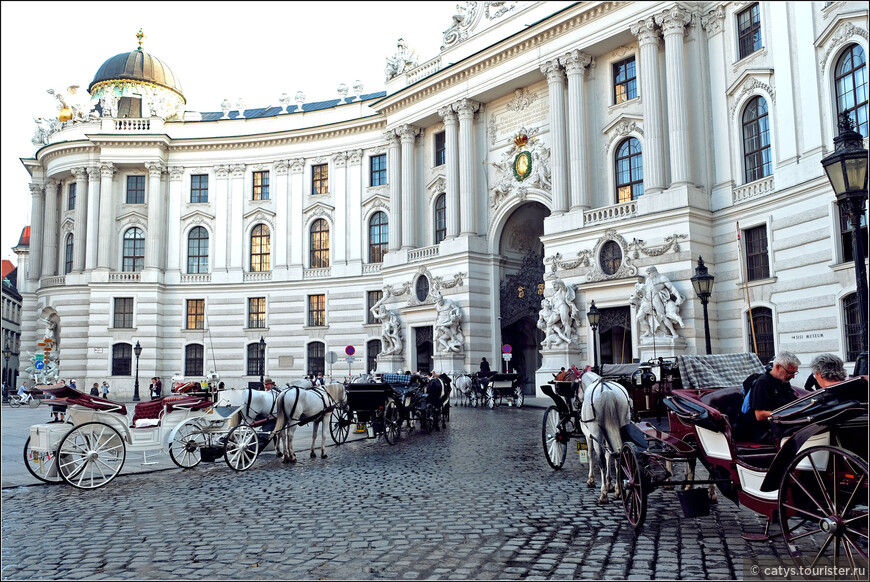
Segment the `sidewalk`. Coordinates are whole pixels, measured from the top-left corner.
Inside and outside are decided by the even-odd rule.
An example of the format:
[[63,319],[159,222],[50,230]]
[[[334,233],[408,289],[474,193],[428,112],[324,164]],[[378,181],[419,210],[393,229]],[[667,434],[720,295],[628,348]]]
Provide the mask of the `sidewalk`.
[[[24,445],[30,434],[30,425],[49,423],[52,419],[51,406],[44,402],[36,408],[23,407],[13,408],[6,403],[2,404],[2,413],[0,413],[0,458],[0,487],[4,488],[44,484],[29,473],[24,460]],[[144,453],[127,450],[127,456],[120,474],[144,473],[178,468],[168,455],[159,450],[148,451]],[[294,437],[294,450],[298,453],[308,451],[310,447],[312,425],[306,425],[298,428]],[[547,398],[526,397],[523,408],[545,408],[553,403]],[[130,411],[136,403],[124,402]],[[331,438],[327,436],[327,446],[334,446]],[[221,458],[215,462],[224,463]]]

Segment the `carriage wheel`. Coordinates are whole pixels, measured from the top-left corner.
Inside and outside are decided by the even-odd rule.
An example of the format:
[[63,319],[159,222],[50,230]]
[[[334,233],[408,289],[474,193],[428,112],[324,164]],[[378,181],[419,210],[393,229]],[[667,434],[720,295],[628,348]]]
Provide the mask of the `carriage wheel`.
[[491,409],[495,407],[495,396],[494,391],[492,387],[487,387],[486,392],[485,402],[487,407]]
[[28,437],[24,446],[24,458],[25,464],[30,474],[39,480],[48,483],[61,483],[62,479],[57,470],[56,465],[57,456],[55,452],[40,451],[32,450],[30,446],[31,439]]
[[348,437],[351,424],[351,421],[348,408],[346,404],[339,404],[332,412],[330,418],[330,433],[333,440],[336,445],[340,445],[346,442]]
[[186,469],[195,467],[202,461],[201,450],[208,443],[202,426],[197,419],[193,419],[180,426],[169,444],[169,453],[170,457],[177,466]]
[[427,406],[424,410],[421,420],[427,435],[431,434],[434,429],[435,421],[434,412],[431,406]]
[[524,400],[524,395],[521,387],[517,387],[515,391],[515,399],[514,399],[516,407],[522,407]]
[[780,486],[778,505],[779,521],[788,552],[798,567],[811,567],[818,563],[851,568],[850,573],[857,572],[855,566],[866,565],[868,554],[868,463],[852,452],[834,446],[817,446],[800,451],[789,465]]
[[473,393],[469,396],[469,406],[472,407],[477,407],[478,405],[479,396],[477,392]]
[[384,413],[384,435],[387,441],[390,445],[394,445],[398,440],[401,422],[398,407],[394,401],[390,401],[385,408]]
[[559,470],[564,464],[567,454],[567,446],[568,440],[561,429],[560,416],[558,409],[554,406],[550,406],[545,412],[542,428],[542,440],[545,456],[548,463],[554,470]]
[[259,451],[259,440],[257,432],[254,428],[246,424],[240,424],[233,428],[229,433],[226,439],[224,458],[228,466],[237,471],[244,471],[251,467],[257,458]]
[[125,441],[115,428],[100,422],[89,422],[75,427],[61,439],[58,449],[58,470],[63,480],[67,483],[81,489],[94,489],[104,486],[117,476],[123,466],[126,455]]
[[636,532],[640,530],[645,520],[647,509],[648,486],[642,472],[635,443],[626,442],[620,449],[617,466],[617,481],[626,517]]

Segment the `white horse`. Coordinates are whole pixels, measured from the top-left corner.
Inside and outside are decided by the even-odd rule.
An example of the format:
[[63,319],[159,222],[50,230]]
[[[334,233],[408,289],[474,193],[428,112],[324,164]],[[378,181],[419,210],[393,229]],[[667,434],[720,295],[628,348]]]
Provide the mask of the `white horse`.
[[458,374],[453,377],[452,382],[453,392],[455,396],[456,405],[470,406],[472,402],[473,390],[473,381],[471,376],[467,374]]
[[283,450],[283,462],[296,462],[297,458],[293,449],[293,439],[297,425],[313,422],[312,440],[310,458],[316,458],[315,447],[319,427],[321,431],[321,458],[327,458],[325,447],[326,433],[332,411],[337,404],[345,400],[345,385],[340,383],[332,383],[327,385],[308,388],[292,387],[281,392],[277,402],[277,421],[274,431],[276,438],[276,449]]
[[[601,504],[609,503],[608,492],[614,490],[612,480],[616,473],[611,473],[613,463],[623,444],[621,428],[631,423],[631,399],[626,389],[616,382],[604,380],[594,372],[584,372],[581,377],[578,395],[581,401],[581,429],[585,436],[590,450],[589,473],[586,487],[594,487],[593,459],[597,460],[602,480],[601,494],[598,501]],[[616,498],[620,497],[617,489]]]

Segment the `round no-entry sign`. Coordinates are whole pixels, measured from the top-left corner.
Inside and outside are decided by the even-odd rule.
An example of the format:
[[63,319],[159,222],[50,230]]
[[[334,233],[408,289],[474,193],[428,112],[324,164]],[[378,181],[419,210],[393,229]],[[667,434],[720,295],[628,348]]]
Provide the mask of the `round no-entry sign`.
[[510,344],[506,344],[502,346],[502,349],[503,353],[508,354],[512,352],[512,348]]
[[349,356],[351,356],[355,354],[355,348],[352,346],[347,346],[345,350],[346,354]]

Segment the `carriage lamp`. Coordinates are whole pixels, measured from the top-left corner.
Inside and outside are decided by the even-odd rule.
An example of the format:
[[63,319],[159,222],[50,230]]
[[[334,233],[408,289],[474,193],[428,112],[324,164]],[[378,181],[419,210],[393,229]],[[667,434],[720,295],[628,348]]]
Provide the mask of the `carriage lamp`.
[[701,301],[703,307],[706,350],[706,354],[712,354],[709,326],[708,313],[708,301],[711,295],[714,280],[714,276],[709,273],[707,268],[704,264],[702,257],[699,257],[695,275],[690,278],[695,292]]
[[139,371],[139,359],[142,352],[142,348],[138,340],[134,349],[134,353],[136,357],[136,368],[135,375],[134,388],[133,401],[139,401],[139,379],[138,375]]
[[600,319],[600,313],[593,300],[587,313],[588,320],[593,333],[593,351],[594,355],[593,366],[595,373],[598,373],[597,348],[598,341],[597,332]]
[[[3,373],[4,381],[4,385],[9,384],[7,376],[9,375],[8,372],[9,359],[10,359],[12,352],[10,347],[8,341],[6,341],[3,351],[3,355],[5,362]],[[2,401],[7,403],[8,399],[8,395],[7,390],[5,387],[2,394]]]
[[820,160],[836,196],[837,203],[841,211],[850,220],[853,257],[855,267],[859,322],[861,332],[859,341],[860,353],[856,360],[854,375],[864,375],[868,373],[867,327],[868,307],[868,291],[864,247],[860,239],[861,221],[868,198],[868,184],[867,177],[868,151],[863,146],[863,136],[854,129],[854,123],[850,116],[844,113],[840,117],[838,125],[839,134],[834,138],[835,152]]
[[260,379],[261,389],[265,390],[264,378],[265,366],[265,351],[266,343],[262,335],[259,344],[259,357]]

